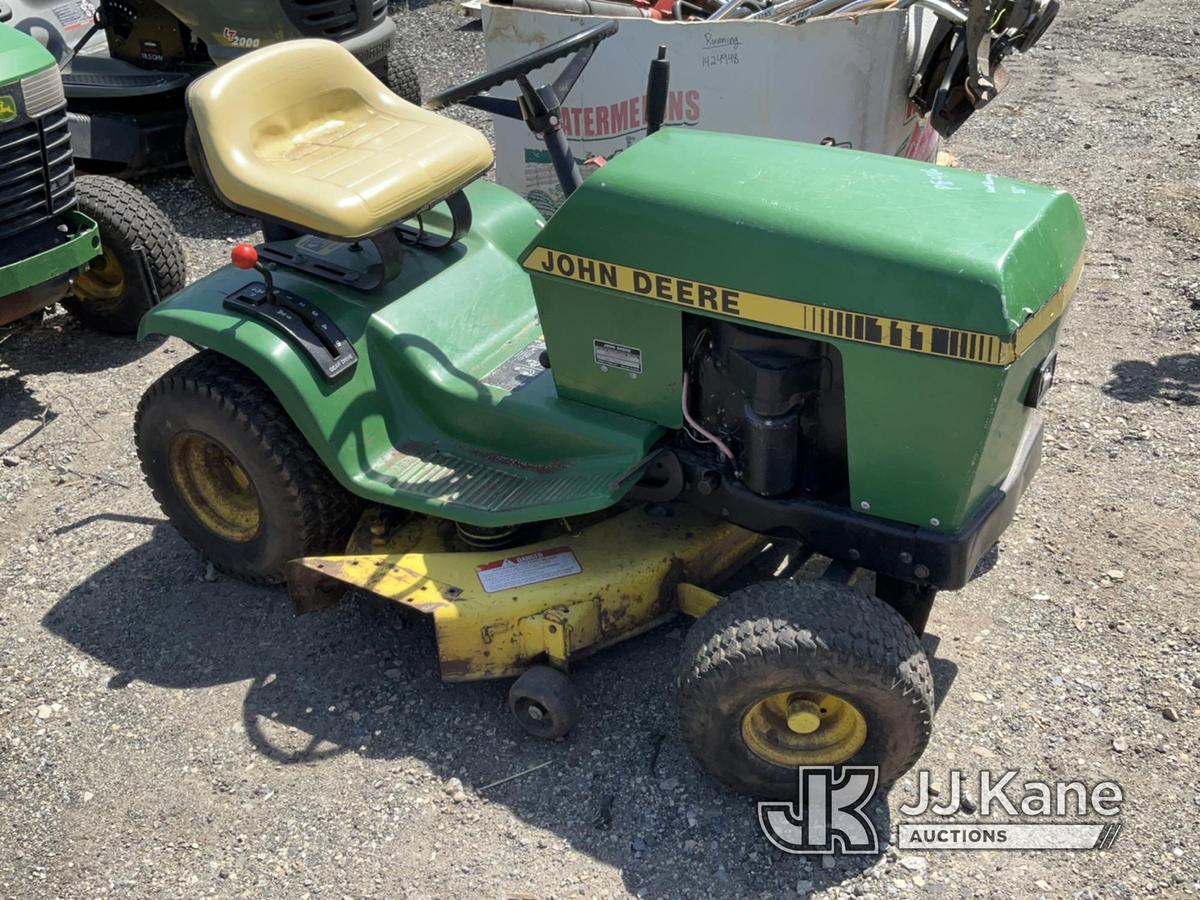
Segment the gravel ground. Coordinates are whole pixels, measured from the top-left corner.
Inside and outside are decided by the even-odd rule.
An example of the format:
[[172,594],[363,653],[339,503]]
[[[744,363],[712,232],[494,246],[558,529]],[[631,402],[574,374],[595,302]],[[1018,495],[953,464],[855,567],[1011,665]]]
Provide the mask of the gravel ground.
[[[724,791],[692,766],[675,731],[672,679],[682,626],[672,624],[587,661],[575,675],[587,709],[569,740],[547,745],[522,737],[504,709],[505,684],[444,685],[436,678],[431,634],[356,604],[295,620],[284,594],[216,577],[163,520],[141,480],[131,440],[132,411],[143,389],[191,350],[176,340],[139,345],[82,331],[64,314],[0,337],[0,893],[9,897],[169,895],[599,897],[864,896],[1185,896],[1200,892],[1197,850],[1186,836],[1200,825],[1200,641],[1194,584],[1200,569],[1200,428],[1200,12],[1193,0],[1073,0],[1040,48],[1014,65],[1014,85],[950,143],[963,165],[1067,188],[1079,198],[1090,227],[1089,262],[1063,335],[1060,383],[1050,395],[1046,461],[989,571],[961,592],[940,597],[928,629],[940,704],[934,738],[920,765],[944,782],[949,770],[1020,769],[1023,777],[1115,779],[1125,787],[1124,829],[1113,851],[1080,853],[895,853],[836,861],[783,856],[761,838],[752,803]],[[400,12],[429,94],[482,67],[481,35],[446,1]],[[253,236],[251,223],[213,209],[185,179],[163,178],[144,183],[183,233],[192,277],[223,263],[230,242]],[[915,789],[909,777],[873,813],[885,833]],[[544,762],[545,768],[492,788],[490,783]]]

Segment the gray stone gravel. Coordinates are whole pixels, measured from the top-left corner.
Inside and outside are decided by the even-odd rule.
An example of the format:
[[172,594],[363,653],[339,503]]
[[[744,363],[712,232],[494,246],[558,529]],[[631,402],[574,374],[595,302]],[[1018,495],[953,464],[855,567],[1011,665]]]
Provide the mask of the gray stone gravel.
[[[283,591],[248,587],[212,572],[165,523],[141,480],[131,442],[132,409],[148,383],[192,351],[176,340],[139,345],[86,332],[65,315],[0,335],[0,873],[4,897],[183,896],[643,897],[914,896],[1180,897],[1200,892],[1194,834],[1200,822],[1200,641],[1195,586],[1200,567],[1200,312],[1200,12],[1192,0],[1073,0],[1042,46],[1013,65],[1014,85],[951,142],[962,165],[1065,187],[1079,198],[1090,226],[1088,265],[1063,334],[1060,384],[1049,394],[1049,433],[1044,466],[988,572],[961,592],[940,597],[928,629],[940,704],[934,739],[920,765],[944,783],[950,769],[1021,768],[1022,777],[1116,779],[1125,787],[1124,830],[1113,851],[1080,853],[896,853],[871,858],[795,859],[772,849],[756,830],[754,803],[725,792],[693,767],[675,732],[672,666],[685,626],[674,623],[586,661],[574,676],[585,700],[584,720],[567,740],[546,745],[524,738],[504,711],[505,683],[447,686],[437,679],[431,634],[365,605],[294,619]],[[397,11],[429,94],[482,68],[481,34],[445,1]],[[183,177],[145,182],[183,234],[192,278],[224,262],[231,242],[253,237],[252,223],[213,209]],[[885,833],[915,789],[908,777],[872,813]],[[551,765],[485,791],[482,786],[545,762]]]

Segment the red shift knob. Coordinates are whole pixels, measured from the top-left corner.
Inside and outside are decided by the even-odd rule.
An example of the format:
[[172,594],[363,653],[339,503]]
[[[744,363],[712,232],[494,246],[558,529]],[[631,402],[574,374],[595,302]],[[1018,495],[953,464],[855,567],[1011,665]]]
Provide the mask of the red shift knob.
[[246,243],[241,243],[233,247],[231,251],[231,260],[234,266],[241,269],[253,269],[258,262],[259,257],[255,247]]

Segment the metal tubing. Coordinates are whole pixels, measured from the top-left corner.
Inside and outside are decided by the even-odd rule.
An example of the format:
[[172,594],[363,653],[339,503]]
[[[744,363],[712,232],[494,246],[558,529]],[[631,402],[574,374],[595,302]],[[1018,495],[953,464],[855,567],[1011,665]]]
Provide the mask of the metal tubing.
[[804,9],[820,1],[818,0],[784,0],[782,2],[745,17],[747,21],[756,20],[777,20],[787,15]]
[[713,14],[708,17],[707,21],[718,21],[727,18],[747,4],[751,0],[726,0]]
[[896,0],[852,0],[835,12],[839,14],[846,14],[875,7],[888,7],[894,4]]
[[[748,19],[766,18],[774,21],[802,23],[810,19],[833,14],[845,14],[883,5],[890,0],[785,0],[785,2],[752,15]],[[947,0],[894,0],[887,9],[907,9],[915,5],[925,7],[954,24],[960,26],[965,25],[968,18],[967,14]]]
[[918,5],[927,8],[956,25],[961,26],[966,24],[968,17],[966,13],[946,0],[899,0],[896,8],[906,9],[914,5]]
[[847,0],[816,0],[818,1],[805,8],[802,12],[803,19],[805,20],[830,13],[836,11],[847,3]]
[[646,14],[630,3],[614,2],[610,0],[513,0],[505,5],[542,11],[587,16],[645,18]]

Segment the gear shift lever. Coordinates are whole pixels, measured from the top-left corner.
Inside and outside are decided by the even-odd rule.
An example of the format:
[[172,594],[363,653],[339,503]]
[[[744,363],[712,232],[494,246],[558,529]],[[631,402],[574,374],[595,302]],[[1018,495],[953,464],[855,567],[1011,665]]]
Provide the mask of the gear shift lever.
[[241,243],[233,247],[231,251],[231,261],[235,267],[245,270],[254,269],[262,275],[265,285],[265,300],[269,303],[275,304],[275,294],[272,274],[268,268],[259,261],[259,256],[255,247],[246,243]]

